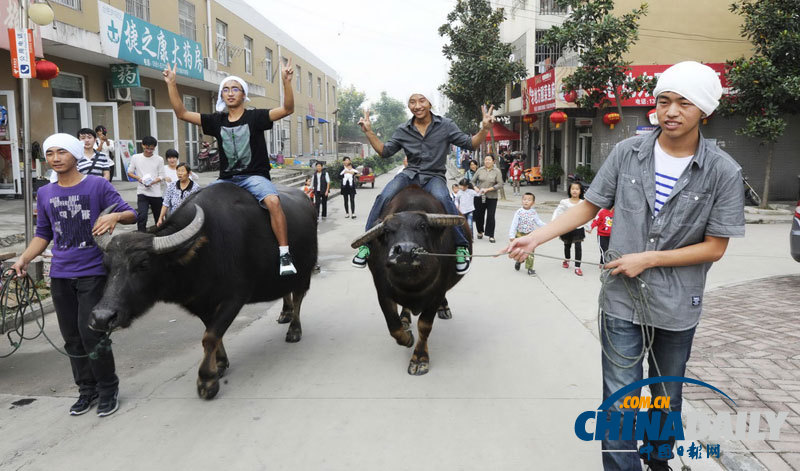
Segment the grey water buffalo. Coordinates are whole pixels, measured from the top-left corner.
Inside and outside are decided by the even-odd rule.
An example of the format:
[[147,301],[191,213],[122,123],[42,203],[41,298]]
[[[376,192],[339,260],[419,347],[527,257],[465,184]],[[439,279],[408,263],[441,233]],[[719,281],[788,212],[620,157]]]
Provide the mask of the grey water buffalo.
[[104,252],[104,261],[109,273],[104,295],[93,311],[89,324],[94,330],[107,331],[130,326],[133,320],[146,312],[158,301],[178,304],[201,319],[205,326],[202,342],[204,354],[198,373],[197,390],[201,398],[212,399],[219,390],[219,379],[230,364],[221,339],[243,305],[283,298],[284,304],[279,322],[290,322],[285,341],[296,342],[301,339],[300,307],[310,284],[311,275],[317,260],[317,236],[315,211],[307,196],[301,190],[278,186],[282,206],[286,215],[290,247],[298,274],[289,276],[279,276],[278,247],[266,212],[248,192],[231,183],[220,183],[204,189],[192,196],[161,226],[150,233],[127,233],[114,236],[104,235],[97,238],[97,243]]
[[[456,246],[452,226],[462,225],[468,238],[471,252],[471,234],[464,217],[446,214],[442,205],[431,195],[417,186],[411,186],[399,192],[385,207],[378,223],[351,244],[354,249],[366,243],[370,248],[368,263],[376,289],[379,303],[385,317],[390,334],[401,346],[411,347],[414,343],[414,337],[410,329],[410,314],[419,314],[418,325],[419,337],[408,367],[408,373],[412,375],[423,375],[429,371],[429,355],[427,341],[438,310],[441,318],[449,318],[449,311],[445,295],[462,277],[456,274],[455,258],[433,256],[429,254],[454,254]],[[403,308],[402,316],[398,315],[398,304]]]

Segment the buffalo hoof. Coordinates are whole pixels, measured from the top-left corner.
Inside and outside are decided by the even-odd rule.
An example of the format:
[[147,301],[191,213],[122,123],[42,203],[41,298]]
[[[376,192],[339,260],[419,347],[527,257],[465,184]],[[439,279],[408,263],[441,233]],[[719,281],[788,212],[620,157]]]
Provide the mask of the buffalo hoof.
[[403,329],[407,331],[411,329],[411,319],[409,315],[405,314],[401,316],[401,322]]
[[429,370],[429,364],[428,360],[418,360],[412,359],[409,364],[408,373],[415,376],[421,376],[427,374]]
[[448,319],[452,319],[452,315],[451,311],[448,306],[444,308],[438,310],[437,313],[438,318],[447,320]]
[[211,381],[205,381],[199,378],[198,379],[197,383],[197,387],[198,395],[202,398],[208,400],[213,399],[217,394],[219,390],[219,382],[215,379]]
[[299,329],[294,329],[290,328],[287,332],[285,339],[286,343],[296,343],[300,341],[302,337],[302,330],[298,328]]
[[293,318],[293,313],[290,311],[282,311],[279,316],[277,320],[278,324],[285,324],[291,322]]

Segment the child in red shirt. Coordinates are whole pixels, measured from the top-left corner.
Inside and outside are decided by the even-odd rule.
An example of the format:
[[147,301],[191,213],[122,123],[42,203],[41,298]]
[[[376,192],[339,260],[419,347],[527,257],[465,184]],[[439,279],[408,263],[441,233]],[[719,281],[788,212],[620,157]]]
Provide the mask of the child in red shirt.
[[613,206],[610,210],[606,209],[601,209],[591,224],[590,233],[596,226],[598,229],[598,234],[601,253],[600,263],[605,264],[605,254],[608,250],[613,220],[614,210]]

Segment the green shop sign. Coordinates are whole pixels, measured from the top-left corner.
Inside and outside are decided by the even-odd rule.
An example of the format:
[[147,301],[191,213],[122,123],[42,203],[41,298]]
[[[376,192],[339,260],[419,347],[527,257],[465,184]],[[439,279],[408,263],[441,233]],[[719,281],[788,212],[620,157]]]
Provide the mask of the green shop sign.
[[200,80],[204,80],[202,47],[198,42],[190,40],[170,31],[144,21],[115,8],[108,4],[98,0],[101,47],[104,54],[158,70],[162,70],[166,67],[177,63],[176,74]]
[[140,78],[137,64],[113,64],[110,66],[111,72],[111,80],[113,88],[117,88],[140,87]]

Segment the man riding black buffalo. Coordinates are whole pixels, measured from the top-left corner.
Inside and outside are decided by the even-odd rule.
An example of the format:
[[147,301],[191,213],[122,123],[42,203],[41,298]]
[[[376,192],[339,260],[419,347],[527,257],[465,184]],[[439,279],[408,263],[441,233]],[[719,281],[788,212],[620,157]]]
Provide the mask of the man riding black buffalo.
[[[462,132],[452,120],[431,113],[431,103],[423,93],[414,93],[409,97],[408,106],[413,115],[412,119],[397,128],[390,140],[384,144],[371,129],[369,110],[365,111],[358,123],[376,152],[384,158],[392,156],[402,148],[408,157],[408,166],[390,182],[376,199],[366,222],[366,230],[372,228],[382,211],[385,204],[393,198],[400,190],[413,184],[417,184],[431,194],[441,203],[448,214],[455,215],[460,214],[450,197],[446,182],[446,161],[450,145],[454,145],[471,151],[483,143],[494,120],[492,115],[493,106],[488,111],[482,106],[483,117],[480,130],[474,137]],[[456,242],[456,274],[465,275],[470,269],[470,253],[468,240],[461,226],[454,226]],[[359,268],[366,267],[370,251],[369,245],[365,244],[360,247],[351,264]]]

